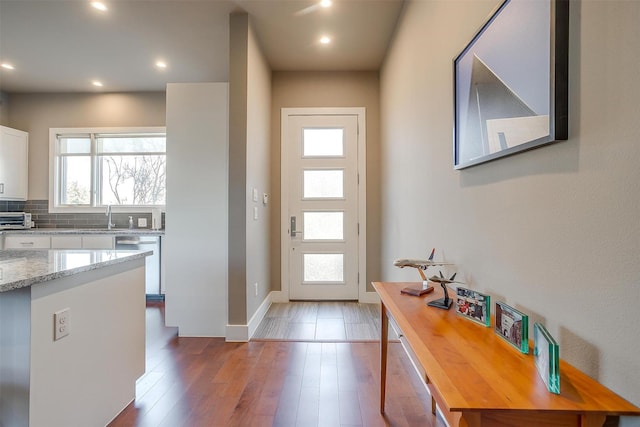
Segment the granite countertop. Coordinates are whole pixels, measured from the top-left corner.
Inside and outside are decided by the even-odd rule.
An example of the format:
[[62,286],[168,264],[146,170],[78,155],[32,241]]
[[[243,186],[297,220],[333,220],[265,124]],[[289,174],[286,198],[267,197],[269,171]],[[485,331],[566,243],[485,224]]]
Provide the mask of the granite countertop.
[[34,250],[0,250],[0,293],[30,286],[40,283],[85,272],[151,255],[153,251],[119,250],[81,250],[38,249]]
[[44,234],[49,235],[80,234],[94,234],[117,235],[125,235],[129,234],[134,235],[156,235],[161,236],[165,234],[165,229],[157,230],[137,228],[131,229],[110,229],[81,229],[45,228],[31,228],[33,229],[15,230],[0,230],[0,235],[33,235]]

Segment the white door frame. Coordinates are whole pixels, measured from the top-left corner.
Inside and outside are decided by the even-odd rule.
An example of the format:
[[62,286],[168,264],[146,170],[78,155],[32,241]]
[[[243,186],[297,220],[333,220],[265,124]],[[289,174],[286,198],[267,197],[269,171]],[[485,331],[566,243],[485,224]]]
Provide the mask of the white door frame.
[[[358,128],[357,143],[358,157],[357,161],[358,175],[358,215],[359,221],[358,250],[358,293],[360,302],[376,302],[376,295],[372,296],[366,290],[366,181],[366,109],[362,107],[350,107],[346,108],[281,108],[281,147],[285,147],[289,143],[288,126],[288,120],[290,116],[310,115],[348,115],[357,116]],[[290,174],[287,150],[281,148],[281,231],[280,235],[281,243],[281,292],[272,299],[277,302],[289,302],[289,258],[288,241],[289,219],[288,215],[289,209],[289,183],[286,178]]]

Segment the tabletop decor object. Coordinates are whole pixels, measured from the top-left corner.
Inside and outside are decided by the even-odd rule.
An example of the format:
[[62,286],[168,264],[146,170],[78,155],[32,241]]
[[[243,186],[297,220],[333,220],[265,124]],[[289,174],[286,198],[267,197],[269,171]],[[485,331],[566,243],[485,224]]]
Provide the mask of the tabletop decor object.
[[539,323],[534,323],[534,352],[535,364],[539,374],[546,385],[549,391],[555,394],[560,394],[559,352],[559,346],[554,339],[543,325]]
[[529,350],[528,339],[528,316],[503,302],[498,301],[495,305],[495,332],[513,346],[523,353],[528,354]]
[[486,326],[490,326],[490,296],[473,290],[464,288],[459,286],[456,291],[457,296],[456,303],[456,312],[462,316]]

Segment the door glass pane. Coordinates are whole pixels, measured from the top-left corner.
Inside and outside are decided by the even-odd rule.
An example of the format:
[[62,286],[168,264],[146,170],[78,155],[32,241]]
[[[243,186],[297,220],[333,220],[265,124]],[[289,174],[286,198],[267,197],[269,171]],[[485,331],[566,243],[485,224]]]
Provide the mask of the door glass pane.
[[344,147],[343,138],[344,130],[340,128],[336,129],[303,129],[303,157],[316,157],[323,156],[340,157],[344,155]]
[[344,235],[343,222],[344,212],[303,212],[304,220],[303,234],[305,240],[342,240]]
[[344,282],[344,254],[303,254],[303,267],[304,271],[303,278],[304,282]]
[[340,198],[344,197],[344,170],[304,170],[303,173],[304,186],[303,195],[304,198]]

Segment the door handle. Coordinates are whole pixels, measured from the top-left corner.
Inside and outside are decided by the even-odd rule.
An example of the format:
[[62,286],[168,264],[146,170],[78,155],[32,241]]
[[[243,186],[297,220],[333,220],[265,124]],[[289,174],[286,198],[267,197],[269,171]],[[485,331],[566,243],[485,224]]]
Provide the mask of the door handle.
[[302,231],[300,231],[296,230],[296,216],[291,216],[290,219],[290,234],[292,238],[298,234],[302,234]]

